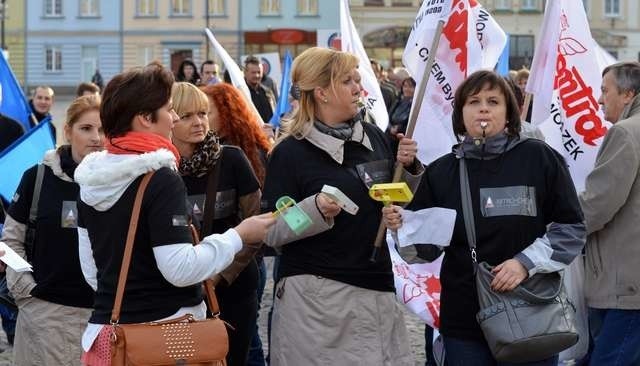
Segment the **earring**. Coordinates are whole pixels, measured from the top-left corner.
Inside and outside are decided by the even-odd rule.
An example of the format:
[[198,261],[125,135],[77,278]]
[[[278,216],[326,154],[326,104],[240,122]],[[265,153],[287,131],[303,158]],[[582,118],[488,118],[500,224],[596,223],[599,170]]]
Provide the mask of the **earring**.
[[323,101],[324,103],[328,103],[328,99],[326,97]]

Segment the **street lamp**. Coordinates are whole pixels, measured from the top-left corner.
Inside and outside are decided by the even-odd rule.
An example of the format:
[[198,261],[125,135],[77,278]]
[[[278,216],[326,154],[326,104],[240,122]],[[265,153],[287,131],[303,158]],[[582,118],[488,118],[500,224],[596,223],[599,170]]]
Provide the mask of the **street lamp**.
[[6,6],[6,0],[1,0],[0,7],[0,12],[1,16],[0,25],[2,35],[1,36],[1,47],[4,51],[5,50],[7,49],[5,41],[5,26]]
[[[206,28],[209,29],[210,17],[209,0],[205,0],[205,10]],[[205,37],[206,51],[206,55],[205,60],[209,60],[211,58],[209,57],[210,51],[210,43],[206,36]],[[4,1],[6,0],[1,0]]]

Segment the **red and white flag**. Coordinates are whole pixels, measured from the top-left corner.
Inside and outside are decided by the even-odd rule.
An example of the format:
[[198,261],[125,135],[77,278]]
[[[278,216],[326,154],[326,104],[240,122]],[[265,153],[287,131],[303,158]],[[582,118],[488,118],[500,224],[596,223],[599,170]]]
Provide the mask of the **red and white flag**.
[[357,31],[351,17],[347,0],[340,0],[340,20],[341,42],[341,50],[356,55],[359,59],[359,65],[358,69],[361,75],[361,84],[364,89],[362,99],[366,109],[371,113],[375,120],[378,127],[384,131],[387,128],[389,117],[379,84]]
[[545,136],[547,142],[565,157],[576,188],[579,192],[584,189],[586,177],[593,168],[597,153],[610,124],[604,120],[603,114],[597,101],[600,96],[601,73],[604,68],[613,61],[600,56],[600,49],[592,37],[582,2],[577,0],[559,0],[547,2],[543,23],[526,91],[534,95],[532,122],[538,126]]
[[403,55],[403,63],[419,85],[425,73],[426,62],[435,33],[437,23],[439,19],[445,19],[445,23],[425,94],[418,117],[413,137],[419,144],[418,156],[423,163],[428,163],[449,152],[457,141],[452,129],[451,117],[453,109],[453,100],[456,89],[468,74],[483,68],[494,69],[507,40],[506,34],[489,13],[475,0],[444,0],[442,1],[424,1],[417,15]]

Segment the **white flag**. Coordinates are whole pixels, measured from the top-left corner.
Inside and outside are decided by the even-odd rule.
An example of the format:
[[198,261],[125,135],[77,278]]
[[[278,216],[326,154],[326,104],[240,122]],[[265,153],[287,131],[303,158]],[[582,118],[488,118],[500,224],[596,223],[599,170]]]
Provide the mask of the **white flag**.
[[437,22],[441,18],[446,20],[434,63],[419,114],[413,137],[419,144],[418,156],[423,163],[428,163],[449,152],[457,141],[452,129],[453,98],[457,88],[467,75],[482,68],[494,68],[506,43],[506,35],[489,13],[476,0],[445,0],[443,4],[424,1],[417,15],[403,55],[404,64],[419,85],[425,73],[426,62],[435,33]]
[[205,28],[205,32],[213,46],[215,51],[221,58],[226,70],[228,71],[233,85],[237,88],[241,90],[249,105],[253,110],[261,126],[264,122],[259,114],[252,101],[250,92],[244,78],[244,75],[240,68],[227,52],[217,40],[209,29]]
[[364,90],[362,96],[365,107],[373,116],[378,127],[384,131],[387,127],[389,117],[379,84],[371,66],[369,58],[366,53],[351,17],[347,0],[340,0],[340,14],[341,50],[356,55],[359,59],[359,69],[362,79],[361,83]]
[[526,90],[534,95],[534,100],[532,122],[539,126],[549,144],[565,157],[577,191],[583,191],[586,177],[593,168],[597,153],[610,124],[604,120],[597,100],[600,96],[601,72],[611,61],[599,56],[599,47],[592,38],[582,2],[577,0],[559,0],[547,2],[540,40]]

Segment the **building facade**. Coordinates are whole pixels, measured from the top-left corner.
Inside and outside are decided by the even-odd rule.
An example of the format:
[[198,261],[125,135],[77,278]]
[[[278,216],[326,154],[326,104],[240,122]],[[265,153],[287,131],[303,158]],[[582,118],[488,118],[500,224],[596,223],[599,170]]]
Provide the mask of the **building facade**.
[[25,72],[25,34],[26,24],[25,19],[26,5],[23,1],[17,0],[6,0],[6,7],[3,12],[5,29],[4,42],[4,46],[8,57],[9,63],[16,77],[20,83],[23,83]]
[[243,36],[241,48],[244,54],[250,54],[276,52],[283,58],[286,50],[290,50],[294,57],[306,49],[317,45],[317,33],[319,29],[326,29],[339,31],[339,0],[328,1],[312,0],[239,0],[242,9],[241,14],[241,29]]
[[204,31],[205,27],[209,27],[217,39],[232,57],[238,57],[239,31],[238,32],[239,6],[238,1],[222,0],[133,0],[123,2],[123,25],[122,36],[124,68],[143,65],[155,60],[170,67],[175,73],[183,59],[190,59],[198,66],[207,59],[219,59],[214,53]]
[[592,35],[599,44],[616,58],[622,61],[640,61],[640,6],[637,0],[583,0],[591,28]]
[[[586,12],[592,35],[597,43],[616,58],[620,60],[633,61],[640,61],[640,6],[637,0],[581,0]],[[543,18],[543,11],[547,1],[541,0],[487,0],[483,2],[506,32],[510,34],[510,64],[512,69],[530,66]]]
[[377,59],[385,68],[402,66],[402,55],[414,21],[422,0],[355,0],[350,1],[351,15],[369,57]]
[[30,88],[42,84],[50,85],[58,92],[70,92],[81,82],[89,80],[98,68],[106,81],[122,69],[122,58],[120,32],[121,26],[121,1],[95,0],[25,0],[27,8],[26,15],[27,25],[26,37],[25,84]]

